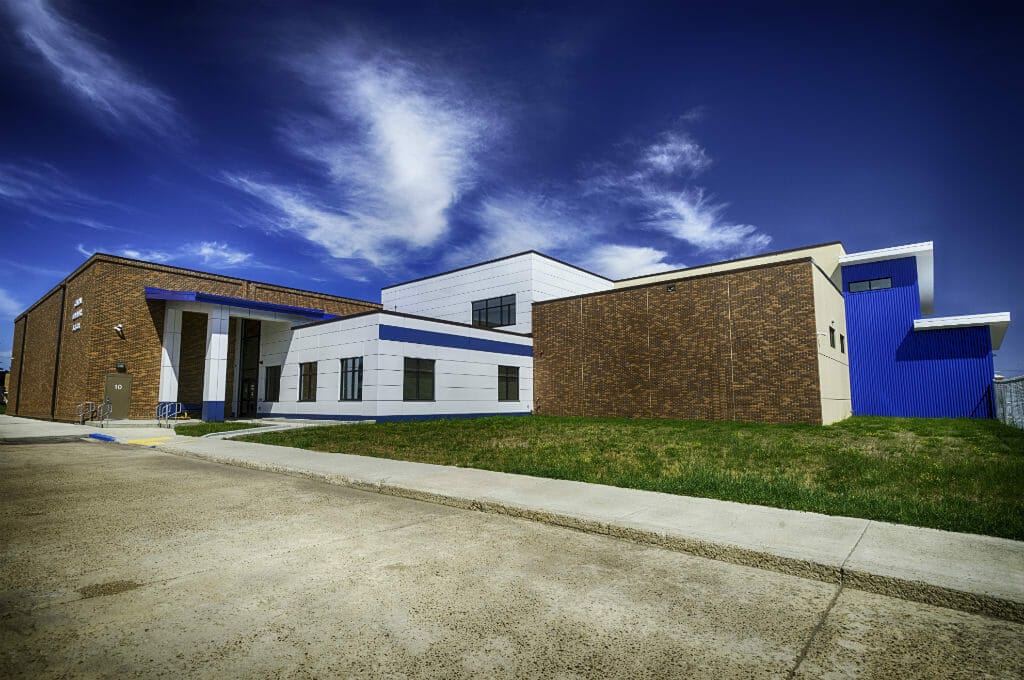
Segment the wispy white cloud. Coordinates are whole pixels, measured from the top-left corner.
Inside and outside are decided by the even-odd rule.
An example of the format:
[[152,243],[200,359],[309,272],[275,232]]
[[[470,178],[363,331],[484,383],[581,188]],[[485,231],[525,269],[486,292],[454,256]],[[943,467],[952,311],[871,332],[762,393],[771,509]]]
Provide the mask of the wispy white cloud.
[[205,265],[212,265],[224,267],[234,267],[246,264],[251,264],[253,257],[252,253],[245,252],[232,247],[225,243],[213,241],[209,241],[186,246],[185,250],[194,252]]
[[130,247],[116,248],[109,251],[91,249],[80,243],[76,247],[77,252],[87,258],[98,252],[107,252],[128,258],[160,263],[195,264],[222,269],[230,269],[244,266],[246,267],[276,269],[276,267],[262,264],[255,259],[253,254],[224,243],[216,241],[185,243],[174,251]]
[[529,250],[552,252],[565,248],[572,244],[581,242],[583,234],[590,230],[583,215],[573,211],[568,205],[558,200],[536,193],[520,192],[485,198],[474,213],[478,229],[476,238],[465,245],[453,250],[448,259],[451,264],[489,259]]
[[630,246],[609,244],[594,247],[584,256],[583,265],[593,271],[613,279],[618,279],[684,268],[685,265],[666,262],[669,255],[666,251],[644,246]]
[[272,209],[272,213],[266,216],[266,223],[272,228],[289,230],[324,248],[332,257],[343,259],[361,259],[369,261],[378,267],[386,267],[398,258],[392,242],[352,216],[323,207],[312,197],[294,188],[276,185],[237,175],[228,175],[225,179],[229,184],[260,200]]
[[113,226],[82,213],[111,208],[123,209],[122,206],[94,197],[75,187],[72,181],[65,175],[51,166],[45,165],[21,166],[10,164],[0,164],[0,202],[6,203],[54,222],[75,224],[102,231],[113,230]]
[[630,207],[637,212],[637,226],[658,229],[700,251],[746,255],[761,251],[771,243],[771,237],[759,231],[757,226],[730,222],[725,215],[727,205],[711,199],[702,187],[691,185],[690,180],[710,165],[711,160],[706,151],[689,136],[677,130],[671,130],[659,135],[656,142],[645,145],[633,160],[621,166],[607,165],[580,181],[581,190],[586,199],[616,203]]
[[83,103],[108,129],[119,131],[129,129],[164,136],[181,133],[181,122],[172,98],[134,74],[106,51],[100,39],[64,17],[45,0],[10,0],[8,6],[14,18],[19,35],[25,44],[39,55],[60,80],[64,87]]
[[13,295],[4,289],[0,288],[0,319],[13,319],[25,309],[25,306]]
[[701,251],[728,251],[740,255],[746,255],[758,252],[770,245],[771,237],[758,231],[755,226],[728,222],[723,216],[726,206],[709,201],[701,189],[674,191],[647,186],[640,189],[640,201],[647,212],[647,219],[654,225],[665,232],[692,245]]
[[118,250],[117,254],[127,258],[143,260],[151,262],[163,263],[174,259],[174,255],[161,250],[141,250],[130,248]]
[[56,278],[63,278],[67,273],[66,271],[37,265],[30,262],[21,262],[4,258],[0,258],[0,267],[25,272],[32,275]]
[[640,160],[641,167],[652,172],[670,175],[685,171],[694,174],[701,172],[711,165],[711,160],[705,150],[688,136],[678,132],[669,132],[664,134],[660,140],[647,146],[643,151]]
[[294,116],[281,130],[283,140],[293,154],[312,160],[324,171],[325,186],[314,194],[308,189],[260,180],[241,172],[227,176],[228,182],[271,206],[278,215],[279,225],[323,247],[336,258],[363,258],[378,267],[386,267],[406,250],[434,246],[449,234],[449,212],[476,179],[477,157],[484,139],[495,130],[496,121],[462,92],[458,83],[440,72],[392,53],[362,53],[346,45],[336,45],[289,62],[327,113],[324,117]]

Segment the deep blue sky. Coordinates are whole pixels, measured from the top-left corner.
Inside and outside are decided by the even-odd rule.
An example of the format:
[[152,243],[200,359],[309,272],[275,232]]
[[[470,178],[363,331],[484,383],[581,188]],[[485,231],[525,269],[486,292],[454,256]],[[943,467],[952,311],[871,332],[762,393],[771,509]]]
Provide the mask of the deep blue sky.
[[1024,34],[1019,17],[984,4],[850,7],[716,3],[684,8],[631,3],[548,9],[515,2],[500,10],[448,3],[402,4],[207,2],[0,2],[0,224],[5,238],[0,263],[0,366],[9,364],[13,318],[96,250],[374,300],[383,285],[532,247],[614,278],[839,239],[850,252],[928,240],[935,241],[936,315],[1010,311],[1016,320],[996,358],[997,370],[1024,375],[1021,202],[1024,147]]

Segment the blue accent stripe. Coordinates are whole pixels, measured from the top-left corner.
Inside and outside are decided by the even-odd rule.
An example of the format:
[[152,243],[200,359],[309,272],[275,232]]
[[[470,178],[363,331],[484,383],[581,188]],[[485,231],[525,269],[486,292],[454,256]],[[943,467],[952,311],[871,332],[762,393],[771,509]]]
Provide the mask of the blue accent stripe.
[[532,345],[524,345],[494,340],[489,340],[459,335],[414,329],[390,325],[380,324],[378,339],[453,348],[532,357],[533,353]]
[[202,407],[202,420],[205,422],[223,422],[225,419],[224,415],[225,411],[225,401],[204,401]]
[[239,308],[300,316],[317,320],[327,320],[341,318],[337,315],[329,314],[320,309],[306,308],[288,305],[264,302],[227,296],[210,294],[196,291],[177,291],[150,287],[145,287],[145,296],[147,300],[189,301],[217,304]]
[[389,415],[376,416],[354,415],[302,414],[295,413],[291,414],[265,413],[258,414],[256,418],[289,418],[311,420],[323,420],[356,421],[372,420],[378,422],[426,421],[448,419],[466,419],[511,416],[519,417],[532,415],[528,410],[523,412],[490,413],[429,414],[425,415]]

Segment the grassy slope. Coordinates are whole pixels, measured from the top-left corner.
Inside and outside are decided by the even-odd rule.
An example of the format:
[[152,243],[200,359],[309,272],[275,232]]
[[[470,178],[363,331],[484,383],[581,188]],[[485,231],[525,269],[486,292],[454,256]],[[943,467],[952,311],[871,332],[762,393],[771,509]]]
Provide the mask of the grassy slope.
[[889,521],[1024,540],[1024,432],[993,421],[939,419],[853,418],[830,427],[719,422],[540,417],[535,416],[315,428],[247,436],[252,441],[573,480]]

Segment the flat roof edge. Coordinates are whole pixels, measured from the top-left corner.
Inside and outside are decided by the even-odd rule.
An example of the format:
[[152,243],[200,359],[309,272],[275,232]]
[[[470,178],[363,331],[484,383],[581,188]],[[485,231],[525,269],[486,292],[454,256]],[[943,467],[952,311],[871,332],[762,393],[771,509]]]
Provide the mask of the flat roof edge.
[[559,264],[610,282],[614,282],[613,280],[596,273],[535,250],[528,250],[452,269],[438,273],[424,276],[380,287],[382,291],[445,276],[475,268],[528,255],[536,255]]
[[839,258],[840,267],[852,265],[886,261],[911,257],[915,258],[917,268],[921,313],[926,314],[934,313],[934,245],[932,241],[922,242],[844,255]]
[[1000,348],[1011,320],[1011,315],[1008,311],[998,313],[991,313],[930,318],[914,320],[913,329],[917,331],[923,331],[985,326],[989,328],[991,336],[993,351]]
[[767,268],[789,266],[796,264],[811,264],[813,268],[821,269],[810,255],[799,258],[751,265],[739,268],[706,273],[693,276],[674,278],[603,290],[532,302],[534,307],[571,300],[621,293],[627,291],[694,281],[713,277],[733,275]]
[[[774,251],[748,256],[698,265],[634,276],[615,280],[615,284],[658,276],[675,274],[681,272],[688,272],[710,267],[719,266],[755,259],[793,253],[836,245],[842,246],[842,241],[838,240],[810,245]],[[794,260],[803,259],[794,256]],[[636,285],[646,285],[641,283]]]
[[931,241],[917,243],[846,254],[839,257],[840,265],[846,264],[863,263],[903,258],[932,252],[934,248]]

